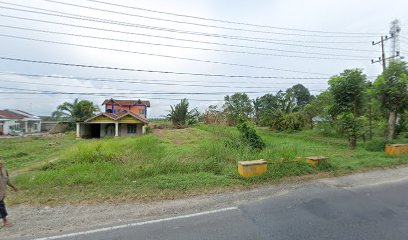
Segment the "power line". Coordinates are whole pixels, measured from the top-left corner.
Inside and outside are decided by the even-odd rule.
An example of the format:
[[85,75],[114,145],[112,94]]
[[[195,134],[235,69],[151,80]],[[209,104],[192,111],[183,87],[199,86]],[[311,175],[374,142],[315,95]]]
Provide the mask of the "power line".
[[198,62],[213,64],[227,65],[230,66],[243,67],[260,69],[275,70],[277,71],[292,72],[307,74],[317,74],[322,75],[319,73],[315,73],[293,70],[292,70],[262,66],[243,64],[224,62],[209,60],[193,58],[182,57],[160,54],[158,54],[143,52],[126,50],[120,49],[100,47],[93,46],[80,44],[62,42],[46,40],[17,36],[4,34],[0,34],[0,36],[27,40],[40,42],[57,44],[89,48],[103,50],[127,53],[144,55],[165,58],[169,58],[174,59],[191,61]]
[[[218,85],[210,84],[212,85],[196,84],[184,84],[172,83],[175,82],[202,82],[198,81],[191,80],[187,81],[173,80],[147,80],[143,79],[117,78],[94,78],[75,76],[46,75],[34,74],[19,73],[11,72],[0,72],[1,74],[6,75],[10,75],[30,77],[46,78],[61,79],[82,80],[87,81],[108,82],[108,83],[112,82],[125,83],[155,85],[178,86],[198,87],[221,88],[231,88],[231,85]],[[265,88],[267,89],[271,87],[259,86],[255,86],[251,85],[251,86],[240,85],[238,86],[234,86],[234,88]],[[295,83],[291,82],[282,83],[284,82],[273,82],[273,84],[298,84],[298,82]],[[233,84],[234,83],[241,84],[244,82],[216,82],[221,83]],[[302,84],[325,84],[321,83],[311,82],[313,83],[299,83]],[[316,78],[321,79],[327,80],[327,78]],[[266,84],[268,83],[263,82],[262,85]]]
[[[79,92],[67,92],[45,91],[28,89],[12,88],[4,87],[0,87],[0,89],[18,90],[19,92],[16,91],[12,92],[0,92],[0,94],[24,95],[78,95],[95,96],[99,96],[107,98],[108,97],[112,97],[117,98],[133,96],[134,98],[134,93],[125,94],[121,95],[114,95],[107,93],[101,93]],[[189,99],[187,100],[198,101],[203,101],[210,102],[219,101],[223,101],[223,99]],[[183,98],[172,98],[152,97],[147,97],[150,99],[171,100],[180,100]],[[114,93],[112,94],[116,94],[118,93]]]
[[[223,95],[235,93],[238,91],[211,92],[165,92],[161,91],[149,92],[138,91],[137,94],[146,95],[146,94],[153,95]],[[75,87],[93,89],[97,89],[94,87],[89,87],[76,85],[64,84],[40,83],[36,83],[24,81],[16,81],[0,80],[0,82],[7,82],[20,83],[36,85],[54,86],[63,87]],[[108,88],[98,87],[98,89],[108,89],[114,91],[132,91],[130,92],[98,92],[94,94],[135,94],[134,89],[126,89]],[[1,86],[0,88],[5,89],[14,90],[29,91],[42,92],[46,93],[51,92],[51,93],[55,92],[59,93],[59,91],[42,90],[32,89],[24,89],[11,87],[7,87]],[[259,93],[265,93],[283,91],[282,89],[272,91],[246,91],[244,92],[250,94]],[[326,89],[310,89],[310,91],[321,91]]]
[[[251,55],[274,56],[280,57],[301,58],[313,59],[336,60],[364,60],[371,57],[367,56],[356,56],[350,55],[356,58],[336,58],[309,56],[290,55],[276,54],[265,53],[255,52],[239,51],[220,49],[203,48],[199,47],[182,46],[169,44],[151,43],[153,42],[135,41],[122,39],[101,37],[86,35],[63,32],[44,30],[29,28],[12,26],[2,25],[0,23],[0,27],[29,31],[30,31],[55,34],[62,35],[72,36],[86,38],[105,40],[111,41],[131,43],[159,46],[178,48],[199,50],[208,51],[223,52],[230,53],[247,54]],[[331,56],[336,56],[335,54]]]
[[[196,23],[192,22],[180,21],[172,19],[168,19],[148,16],[138,14],[128,13],[104,9],[87,6],[77,4],[67,3],[59,1],[51,0],[43,0],[43,1],[55,3],[64,5],[69,6],[73,6],[78,8],[89,9],[97,11],[117,14],[122,15],[135,17],[148,19],[161,21],[168,22],[186,24],[195,26],[206,27],[217,28],[221,29],[239,31],[255,33],[275,34],[284,35],[301,36],[324,37],[338,37],[340,36],[314,35],[309,35],[292,33],[278,32],[264,31],[260,30],[256,30],[237,28],[227,27],[212,25]],[[360,41],[358,42],[333,42],[336,43],[366,43],[366,41]],[[27,6],[16,4],[9,4],[16,6],[25,7]],[[293,41],[295,42],[307,42],[309,41]],[[292,41],[294,40],[281,40],[284,41]],[[40,8],[35,8],[38,9],[45,10]],[[334,43],[332,42],[325,42],[328,43]],[[320,40],[319,43],[323,43]],[[351,36],[346,36],[349,37]]]
[[[171,71],[151,70],[142,69],[126,68],[117,67],[103,66],[90,65],[80,64],[66,63],[46,61],[34,60],[18,58],[6,57],[0,57],[0,59],[10,61],[28,62],[30,63],[45,64],[65,66],[76,67],[88,68],[103,69],[112,70],[125,71],[136,72],[159,73],[164,74],[187,75],[196,76],[217,77],[240,78],[246,78],[269,79],[273,79],[280,78],[275,76],[262,76],[240,75],[235,75],[213,74],[202,73],[180,72]],[[284,69],[280,69],[280,71],[283,71],[299,73],[306,73],[320,75],[324,75],[328,76],[330,74],[319,73],[303,72]],[[298,79],[306,79],[300,77]],[[290,78],[293,79],[295,78]]]
[[[157,57],[191,61],[207,63],[233,66],[253,68],[274,70],[283,71],[276,68],[262,66],[243,64],[224,62],[215,61],[202,59],[182,57],[169,55],[159,54],[144,52],[128,50],[113,48],[100,47],[88,45],[71,43],[55,41],[33,38],[18,36],[6,34],[0,34],[1,37],[6,37],[33,41],[45,43],[50,43],[62,45],[81,47],[118,52],[134,54],[144,55]],[[320,59],[329,60],[352,60],[361,61],[365,59],[347,58],[333,58],[311,57],[303,57],[306,58]],[[289,57],[296,58],[297,56],[289,56],[285,55],[281,57]],[[299,56],[301,58],[303,56]]]
[[87,1],[100,3],[112,6],[116,6],[121,7],[133,9],[144,11],[157,13],[169,15],[174,16],[190,18],[209,21],[225,23],[232,24],[247,26],[274,29],[287,30],[291,31],[308,32],[323,33],[336,34],[340,34],[361,35],[359,34],[366,35],[376,35],[380,33],[362,33],[344,32],[322,31],[291,28],[277,27],[265,25],[255,24],[240,22],[224,20],[194,16],[189,15],[172,13],[168,12],[154,10],[143,8],[131,6],[128,6],[115,3],[110,3],[102,1],[94,0],[87,0]]
[[[5,82],[16,83],[20,84],[21,83],[25,84],[38,85],[48,86],[69,87],[74,87],[92,89],[105,89],[119,91],[124,91],[135,90],[136,92],[136,89],[128,89],[130,88],[124,89],[108,87],[102,87],[100,86],[96,87],[92,87],[79,85],[65,84],[45,83],[31,82],[25,81],[5,80],[1,79],[0,82]],[[165,94],[169,92],[139,92],[137,93],[144,94],[142,93],[149,94]],[[227,94],[232,92],[209,92],[208,95]],[[267,93],[264,91],[260,91],[262,92],[256,91],[244,91],[247,93]],[[171,94],[194,94],[196,93],[175,92]],[[265,87],[262,89],[279,89],[281,88],[275,87]],[[321,89],[308,89],[311,91],[319,91],[323,89]],[[204,93],[199,93],[202,94],[206,94]],[[256,88],[258,87],[253,87]]]
[[[133,95],[136,93],[134,92],[71,92],[66,92],[56,91],[46,90],[28,89],[9,87],[0,86],[0,89],[14,90],[23,91],[27,91],[27,94],[37,94],[41,93],[48,94],[68,94],[73,95],[78,94],[83,95],[87,94],[92,95],[109,94],[107,95],[116,94]],[[235,92],[211,92],[213,93],[193,92],[189,93],[183,92],[139,92],[136,94],[143,95],[218,95],[222,95],[234,93]],[[16,92],[0,92],[1,93],[17,94],[16,93]],[[248,93],[267,93],[265,92],[245,92]],[[272,92],[278,92],[276,91],[269,91]],[[54,84],[50,84],[54,86],[56,85]],[[110,89],[113,90],[117,90],[115,89]],[[129,89],[126,90],[129,91]]]
[[40,22],[50,24],[59,25],[78,28],[95,30],[99,31],[124,34],[130,35],[143,36],[164,39],[174,40],[178,41],[200,43],[220,46],[235,47],[251,49],[272,51],[283,52],[297,53],[306,54],[310,54],[324,56],[330,56],[351,57],[355,57],[355,55],[338,54],[328,53],[322,53],[302,51],[288,50],[277,49],[275,48],[259,47],[243,45],[222,43],[211,42],[198,40],[186,39],[156,35],[139,33],[109,29],[100,28],[81,25],[65,23],[53,21],[42,20],[30,18],[13,16],[8,15],[0,14],[1,17],[4,17],[18,19],[28,21]]
[[[0,8],[12,10],[16,11],[27,12],[51,16],[55,16],[65,18],[74,19],[92,22],[106,23],[107,24],[124,26],[140,28],[158,31],[163,31],[191,35],[202,36],[235,40],[254,42],[276,44],[278,45],[293,46],[309,48],[330,49],[333,50],[350,51],[367,52],[372,52],[372,50],[364,49],[340,48],[321,46],[314,46],[308,45],[279,42],[274,41],[267,38],[261,38],[243,37],[235,35],[228,35],[214,34],[201,32],[191,31],[187,31],[169,28],[157,27],[146,25],[126,23],[127,22],[114,21],[106,20],[98,18],[93,18],[77,14],[64,13],[65,15],[56,14],[22,9],[5,7],[1,6]],[[57,12],[59,11],[47,10],[45,11],[52,12]],[[30,6],[25,8],[31,8]]]

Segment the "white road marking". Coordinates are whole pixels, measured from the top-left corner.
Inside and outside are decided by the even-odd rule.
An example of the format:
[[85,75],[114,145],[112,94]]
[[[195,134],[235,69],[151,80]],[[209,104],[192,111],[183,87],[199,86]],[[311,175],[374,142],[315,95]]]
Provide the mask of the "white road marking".
[[49,240],[65,238],[69,237],[73,237],[82,235],[86,235],[96,233],[109,231],[126,228],[145,225],[152,224],[169,221],[188,218],[205,215],[222,212],[234,210],[238,210],[238,207],[228,207],[230,208],[226,208],[208,211],[202,212],[186,215],[172,217],[160,219],[134,223],[109,227],[86,231],[61,235],[34,239],[35,240]]

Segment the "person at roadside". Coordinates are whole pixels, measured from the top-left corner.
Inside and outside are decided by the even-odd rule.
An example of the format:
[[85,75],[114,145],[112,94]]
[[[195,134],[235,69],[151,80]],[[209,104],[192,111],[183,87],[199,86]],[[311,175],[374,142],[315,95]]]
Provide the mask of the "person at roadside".
[[6,194],[7,185],[11,187],[17,193],[17,189],[10,181],[8,173],[5,167],[4,168],[4,164],[3,160],[0,160],[0,218],[2,219],[4,227],[5,226],[10,226],[10,223],[8,222],[7,215],[8,215],[4,201]]

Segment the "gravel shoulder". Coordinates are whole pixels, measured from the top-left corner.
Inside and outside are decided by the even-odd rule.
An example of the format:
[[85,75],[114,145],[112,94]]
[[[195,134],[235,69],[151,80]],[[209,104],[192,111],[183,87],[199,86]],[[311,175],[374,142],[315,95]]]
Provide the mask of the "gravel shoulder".
[[383,184],[393,182],[408,180],[408,166],[394,168],[380,169],[373,171],[338,177],[292,181],[289,183],[284,183],[265,186],[250,190],[217,194],[202,195],[197,197],[173,200],[169,200],[147,203],[124,203],[116,204],[106,203],[94,205],[73,205],[51,207],[47,206],[41,207],[34,207],[21,205],[8,208],[10,220],[14,223],[13,227],[0,229],[0,239],[30,239],[38,237],[50,236],[102,227],[142,221],[153,219],[175,216],[240,205],[245,203],[284,195],[294,190],[314,186],[324,185],[336,188],[357,188],[362,186]]

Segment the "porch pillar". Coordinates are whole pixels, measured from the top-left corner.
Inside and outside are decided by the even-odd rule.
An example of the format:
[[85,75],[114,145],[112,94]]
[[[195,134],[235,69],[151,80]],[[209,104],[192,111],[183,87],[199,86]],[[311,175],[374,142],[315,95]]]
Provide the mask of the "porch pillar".
[[117,122],[115,122],[115,137],[119,137],[119,123]]
[[23,122],[25,123],[25,127],[24,132],[27,133],[28,133],[28,121]]
[[80,138],[80,123],[76,123],[76,138]]
[[43,122],[39,121],[37,127],[38,128],[37,131],[40,132],[41,132],[42,127],[41,129],[41,127],[42,123]]

